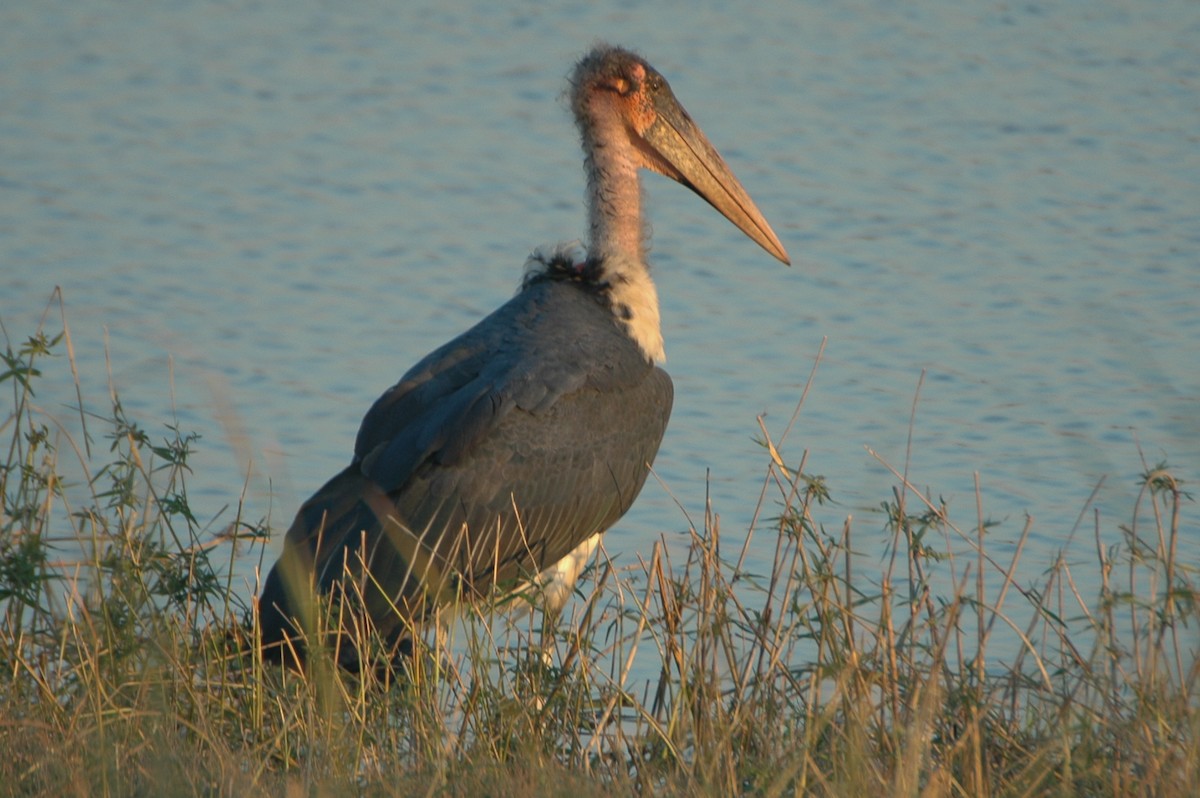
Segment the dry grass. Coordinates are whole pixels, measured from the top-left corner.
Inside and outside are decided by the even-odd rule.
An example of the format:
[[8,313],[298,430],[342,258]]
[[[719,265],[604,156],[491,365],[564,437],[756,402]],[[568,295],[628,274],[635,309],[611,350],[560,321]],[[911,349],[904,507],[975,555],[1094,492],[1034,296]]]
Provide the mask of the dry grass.
[[[264,525],[237,518],[216,536],[204,532],[187,496],[187,460],[195,439],[174,427],[153,435],[127,417],[115,392],[106,413],[82,412],[83,447],[29,402],[47,355],[71,343],[39,332],[4,355],[0,381],[12,404],[0,430],[10,445],[0,460],[0,793],[15,795],[669,795],[1191,796],[1200,778],[1194,571],[1176,555],[1189,497],[1166,466],[1148,467],[1127,524],[1111,529],[1097,517],[1094,532],[1102,583],[1098,596],[1080,596],[1066,560],[1050,564],[1035,584],[1018,567],[1030,529],[1024,529],[1002,562],[988,547],[991,524],[981,508],[963,525],[896,472],[896,486],[867,533],[832,508],[826,485],[763,429],[768,466],[758,519],[742,545],[724,549],[717,516],[707,511],[685,551],[657,544],[632,566],[601,557],[579,598],[559,618],[470,607],[429,635],[406,674],[388,684],[347,677],[319,656],[305,675],[266,666],[253,656],[254,614],[220,551],[262,544]],[[856,551],[857,540],[878,540],[881,529],[891,542],[885,557]],[[774,549],[770,564],[757,574],[747,565],[749,547]],[[69,486],[60,474],[64,454],[86,478]],[[990,654],[1000,636],[1015,641],[1003,660]],[[108,453],[90,452],[92,435],[110,442]]]

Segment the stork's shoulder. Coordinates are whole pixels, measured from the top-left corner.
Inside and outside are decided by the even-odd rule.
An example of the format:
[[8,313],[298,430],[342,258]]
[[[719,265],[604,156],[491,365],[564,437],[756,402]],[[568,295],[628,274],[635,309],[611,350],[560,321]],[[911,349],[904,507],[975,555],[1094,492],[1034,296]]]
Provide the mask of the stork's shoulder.
[[361,424],[355,447],[355,457],[365,472],[388,490],[398,485],[423,462],[452,463],[471,451],[492,429],[514,410],[540,415],[579,391],[618,394],[649,379],[662,380],[666,375],[653,366],[619,324],[604,295],[588,282],[554,279],[527,281],[517,295],[469,330],[423,358],[375,402]]
[[406,373],[394,390],[401,394],[420,389],[439,394],[481,377],[511,397],[521,408],[535,412],[546,400],[586,385],[601,391],[642,379],[652,367],[652,361],[630,335],[625,323],[631,311],[614,301],[608,282],[595,280],[586,261],[569,260],[557,253],[540,268],[532,265],[542,256],[537,252],[527,263],[525,276],[516,295],[470,329],[425,357]]
[[527,260],[523,288],[546,282],[567,283],[582,287],[600,299],[621,330],[636,344],[645,358],[659,364],[666,361],[657,292],[646,264],[621,255],[606,255],[602,257],[589,257],[575,244],[561,244],[555,247],[536,250]]

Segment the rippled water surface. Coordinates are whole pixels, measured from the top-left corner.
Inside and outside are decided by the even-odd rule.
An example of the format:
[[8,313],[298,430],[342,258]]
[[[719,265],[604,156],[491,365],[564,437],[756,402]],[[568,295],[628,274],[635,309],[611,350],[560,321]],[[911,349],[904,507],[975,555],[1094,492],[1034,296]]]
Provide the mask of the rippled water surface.
[[[61,286],[86,398],[101,410],[107,403],[105,345],[125,407],[153,429],[172,416],[203,435],[190,490],[203,519],[236,501],[249,468],[251,512],[284,527],[300,501],[347,462],[361,414],[412,362],[507,299],[533,246],[582,236],[580,156],[560,95],[570,63],[598,37],[638,48],[658,67],[754,196],[797,262],[785,270],[689,193],[656,176],[645,181],[676,408],[655,472],[638,504],[608,539],[609,552],[627,560],[687,525],[672,496],[699,519],[708,491],[729,538],[745,534],[765,471],[757,415],[779,437],[826,337],[815,382],[783,451],[826,479],[838,505],[822,519],[836,527],[851,514],[863,549],[885,540],[877,508],[898,481],[866,448],[903,469],[913,402],[923,373],[907,473],[915,485],[945,499],[961,525],[974,524],[976,474],[997,550],[1013,543],[1029,515],[1035,519],[1023,577],[1035,580],[1074,528],[1085,581],[1094,509],[1111,544],[1132,510],[1141,454],[1194,481],[1200,473],[1200,13],[1197,3],[784,3],[747,13],[715,3],[609,5],[445,3],[414,9],[396,3],[36,3],[0,9],[0,320],[13,340],[32,333],[54,286]],[[69,421],[73,390],[64,368],[37,398]],[[1200,553],[1193,512],[1187,556]]]

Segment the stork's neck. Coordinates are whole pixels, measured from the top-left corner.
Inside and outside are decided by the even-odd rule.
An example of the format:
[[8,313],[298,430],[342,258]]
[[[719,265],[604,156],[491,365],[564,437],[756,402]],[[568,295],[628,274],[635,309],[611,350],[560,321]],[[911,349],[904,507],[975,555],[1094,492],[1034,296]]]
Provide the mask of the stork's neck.
[[644,243],[645,233],[641,208],[641,188],[637,163],[626,133],[620,129],[620,121],[601,116],[585,128],[583,144],[587,179],[587,206],[590,235],[589,254],[594,260],[618,255],[620,260],[644,265],[645,249]]
[[619,128],[620,121],[601,118],[584,127],[585,168],[587,175],[587,208],[589,223],[588,261],[600,266],[599,282],[604,285],[609,295],[613,312],[649,361],[662,363],[665,359],[657,294],[645,257],[646,233],[641,211],[641,188],[637,162],[626,132]]

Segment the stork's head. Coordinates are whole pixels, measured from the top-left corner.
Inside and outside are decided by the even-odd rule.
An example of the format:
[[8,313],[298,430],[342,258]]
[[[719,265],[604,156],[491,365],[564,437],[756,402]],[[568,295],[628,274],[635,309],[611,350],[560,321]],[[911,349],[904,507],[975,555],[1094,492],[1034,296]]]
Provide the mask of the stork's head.
[[723,159],[679,103],[664,77],[642,58],[628,50],[599,44],[577,64],[571,78],[571,105],[588,153],[599,147],[623,143],[638,167],[660,173],[692,189],[769,253],[784,263],[791,263],[783,245]]

